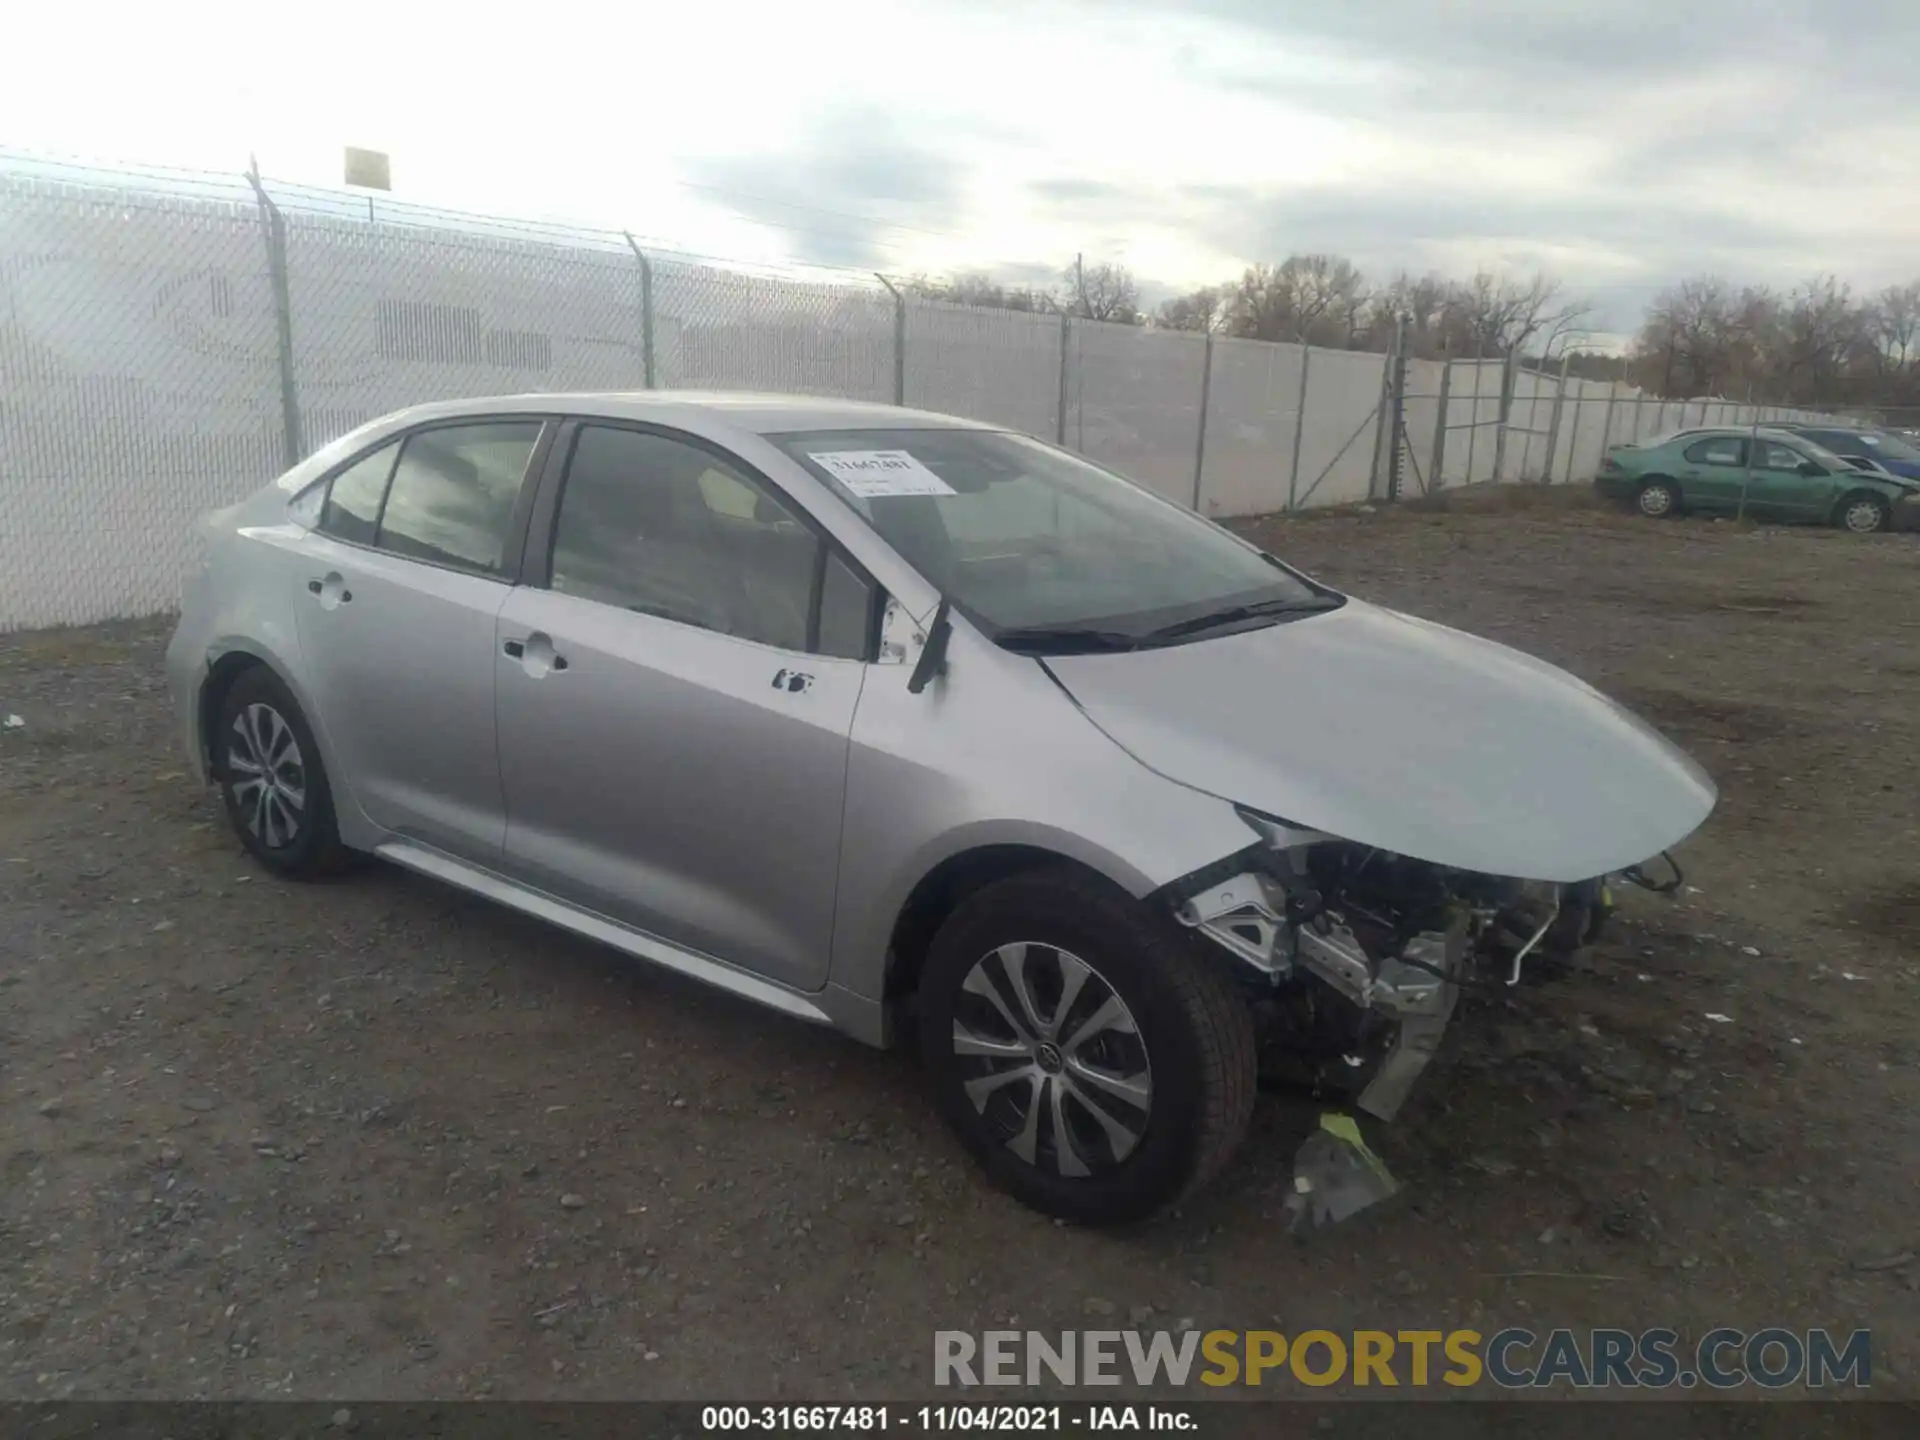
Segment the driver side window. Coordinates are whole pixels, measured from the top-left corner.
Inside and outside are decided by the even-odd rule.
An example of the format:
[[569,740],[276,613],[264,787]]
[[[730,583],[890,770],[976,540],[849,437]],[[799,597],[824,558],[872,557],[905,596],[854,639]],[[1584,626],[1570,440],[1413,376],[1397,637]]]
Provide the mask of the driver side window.
[[1776,442],[1763,442],[1756,463],[1757,468],[1773,471],[1797,472],[1807,459],[1805,455],[1789,446]]
[[1685,458],[1689,463],[1738,468],[1745,464],[1745,440],[1728,437],[1716,437],[1698,442],[1685,450]]
[[585,426],[579,432],[566,470],[554,532],[550,586],[557,591],[792,651],[864,659],[871,589],[845,566],[789,504],[751,474],[704,448],[670,436],[609,426]]

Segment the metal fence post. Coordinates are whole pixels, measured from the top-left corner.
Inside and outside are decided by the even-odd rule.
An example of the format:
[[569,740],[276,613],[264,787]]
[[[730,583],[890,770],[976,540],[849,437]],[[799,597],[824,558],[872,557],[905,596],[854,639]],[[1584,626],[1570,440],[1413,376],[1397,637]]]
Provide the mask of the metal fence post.
[[1407,318],[1403,313],[1396,321],[1389,361],[1391,400],[1392,409],[1389,424],[1386,498],[1390,503],[1399,501],[1402,485],[1403,458],[1407,449],[1405,402],[1407,362],[1405,338]]
[[255,192],[259,208],[275,312],[284,453],[288,469],[298,464],[305,454],[294,367],[291,308],[284,219],[265,190],[256,166],[249,169],[246,176]]
[[1070,332],[1070,315],[1063,310],[1060,317],[1060,352],[1056,444],[1065,447],[1067,417]]
[[1451,371],[1453,363],[1450,359],[1444,362],[1438,396],[1438,420],[1431,453],[1431,476],[1428,486],[1429,494],[1444,487],[1444,466],[1450,404]]
[[1501,361],[1499,398],[1497,403],[1495,443],[1492,480],[1496,484],[1502,481],[1513,393],[1514,359],[1510,352]]
[[1611,443],[1611,436],[1619,382],[1610,381],[1603,423],[1603,431],[1600,449],[1602,461]]
[[1551,484],[1557,456],[1566,387],[1571,358],[1570,352],[1563,356],[1562,368],[1556,382],[1556,391],[1550,414],[1545,457],[1542,473],[1542,484]]
[[1368,501],[1374,500],[1379,486],[1381,461],[1389,427],[1389,410],[1392,397],[1393,357],[1391,346],[1397,343],[1397,331],[1395,340],[1390,343],[1389,353],[1384,357],[1378,402],[1375,414],[1375,433],[1367,496]]
[[1567,460],[1563,476],[1563,483],[1571,483],[1577,458],[1580,439],[1579,425],[1583,414],[1585,395],[1585,381],[1579,380],[1580,389],[1575,393],[1572,421],[1567,450]]
[[649,260],[629,232],[622,232],[638,262],[641,282],[643,385],[648,389],[656,388],[652,270]]
[[1480,426],[1479,417],[1481,397],[1480,393],[1483,370],[1483,360],[1477,355],[1473,363],[1473,390],[1471,416],[1468,426],[1469,436],[1469,450],[1465,478],[1465,482],[1469,487],[1474,483],[1475,469],[1477,458],[1477,437]]
[[876,277],[892,296],[894,303],[894,363],[893,404],[905,405],[906,308],[903,295],[885,275],[875,272]]
[[1305,404],[1307,398],[1311,350],[1311,346],[1303,343],[1301,347],[1301,372],[1294,419],[1286,510],[1291,513],[1296,507],[1297,483],[1299,474],[1304,426]]
[[1214,348],[1214,337],[1210,329],[1205,336],[1203,352],[1203,371],[1200,390],[1198,429],[1195,453],[1192,508],[1196,514],[1202,512],[1202,493],[1212,360]]

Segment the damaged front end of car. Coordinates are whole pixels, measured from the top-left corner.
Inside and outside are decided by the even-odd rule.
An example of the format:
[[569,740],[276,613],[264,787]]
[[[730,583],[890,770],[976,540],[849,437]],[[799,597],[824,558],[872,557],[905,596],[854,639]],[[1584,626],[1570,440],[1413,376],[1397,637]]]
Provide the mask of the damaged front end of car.
[[1283,1073],[1320,1093],[1352,1094],[1355,1107],[1380,1120],[1392,1120],[1435,1054],[1464,989],[1515,987],[1534,958],[1566,955],[1595,939],[1612,907],[1608,876],[1570,885],[1527,881],[1461,871],[1337,839],[1242,811],[1264,841],[1172,888],[1173,916],[1242,963],[1261,1025],[1266,1071]]

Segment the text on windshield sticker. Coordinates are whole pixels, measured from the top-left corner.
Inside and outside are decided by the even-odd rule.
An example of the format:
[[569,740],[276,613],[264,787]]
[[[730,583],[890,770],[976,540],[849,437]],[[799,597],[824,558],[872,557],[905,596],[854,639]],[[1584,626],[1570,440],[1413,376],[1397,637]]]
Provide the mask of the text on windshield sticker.
[[906,496],[945,496],[957,493],[937,475],[906,451],[896,450],[813,452],[808,457],[859,498]]

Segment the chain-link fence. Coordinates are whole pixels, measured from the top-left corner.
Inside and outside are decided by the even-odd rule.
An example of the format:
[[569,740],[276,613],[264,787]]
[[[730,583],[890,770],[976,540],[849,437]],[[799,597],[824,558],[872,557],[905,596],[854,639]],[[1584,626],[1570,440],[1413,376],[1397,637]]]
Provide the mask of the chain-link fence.
[[1220,518],[1383,498],[1493,480],[1576,480],[1592,475],[1607,445],[1687,424],[1786,417],[1718,401],[1656,402],[1627,389],[1485,361],[1430,362],[934,303],[876,277],[770,275],[653,251],[625,235],[493,220],[236,177],[171,177],[0,164],[0,630],[159,612],[176,603],[193,523],[359,423],[431,399],[548,391],[726,388],[805,393],[901,403],[1007,426],[1087,454],[1179,503]]

